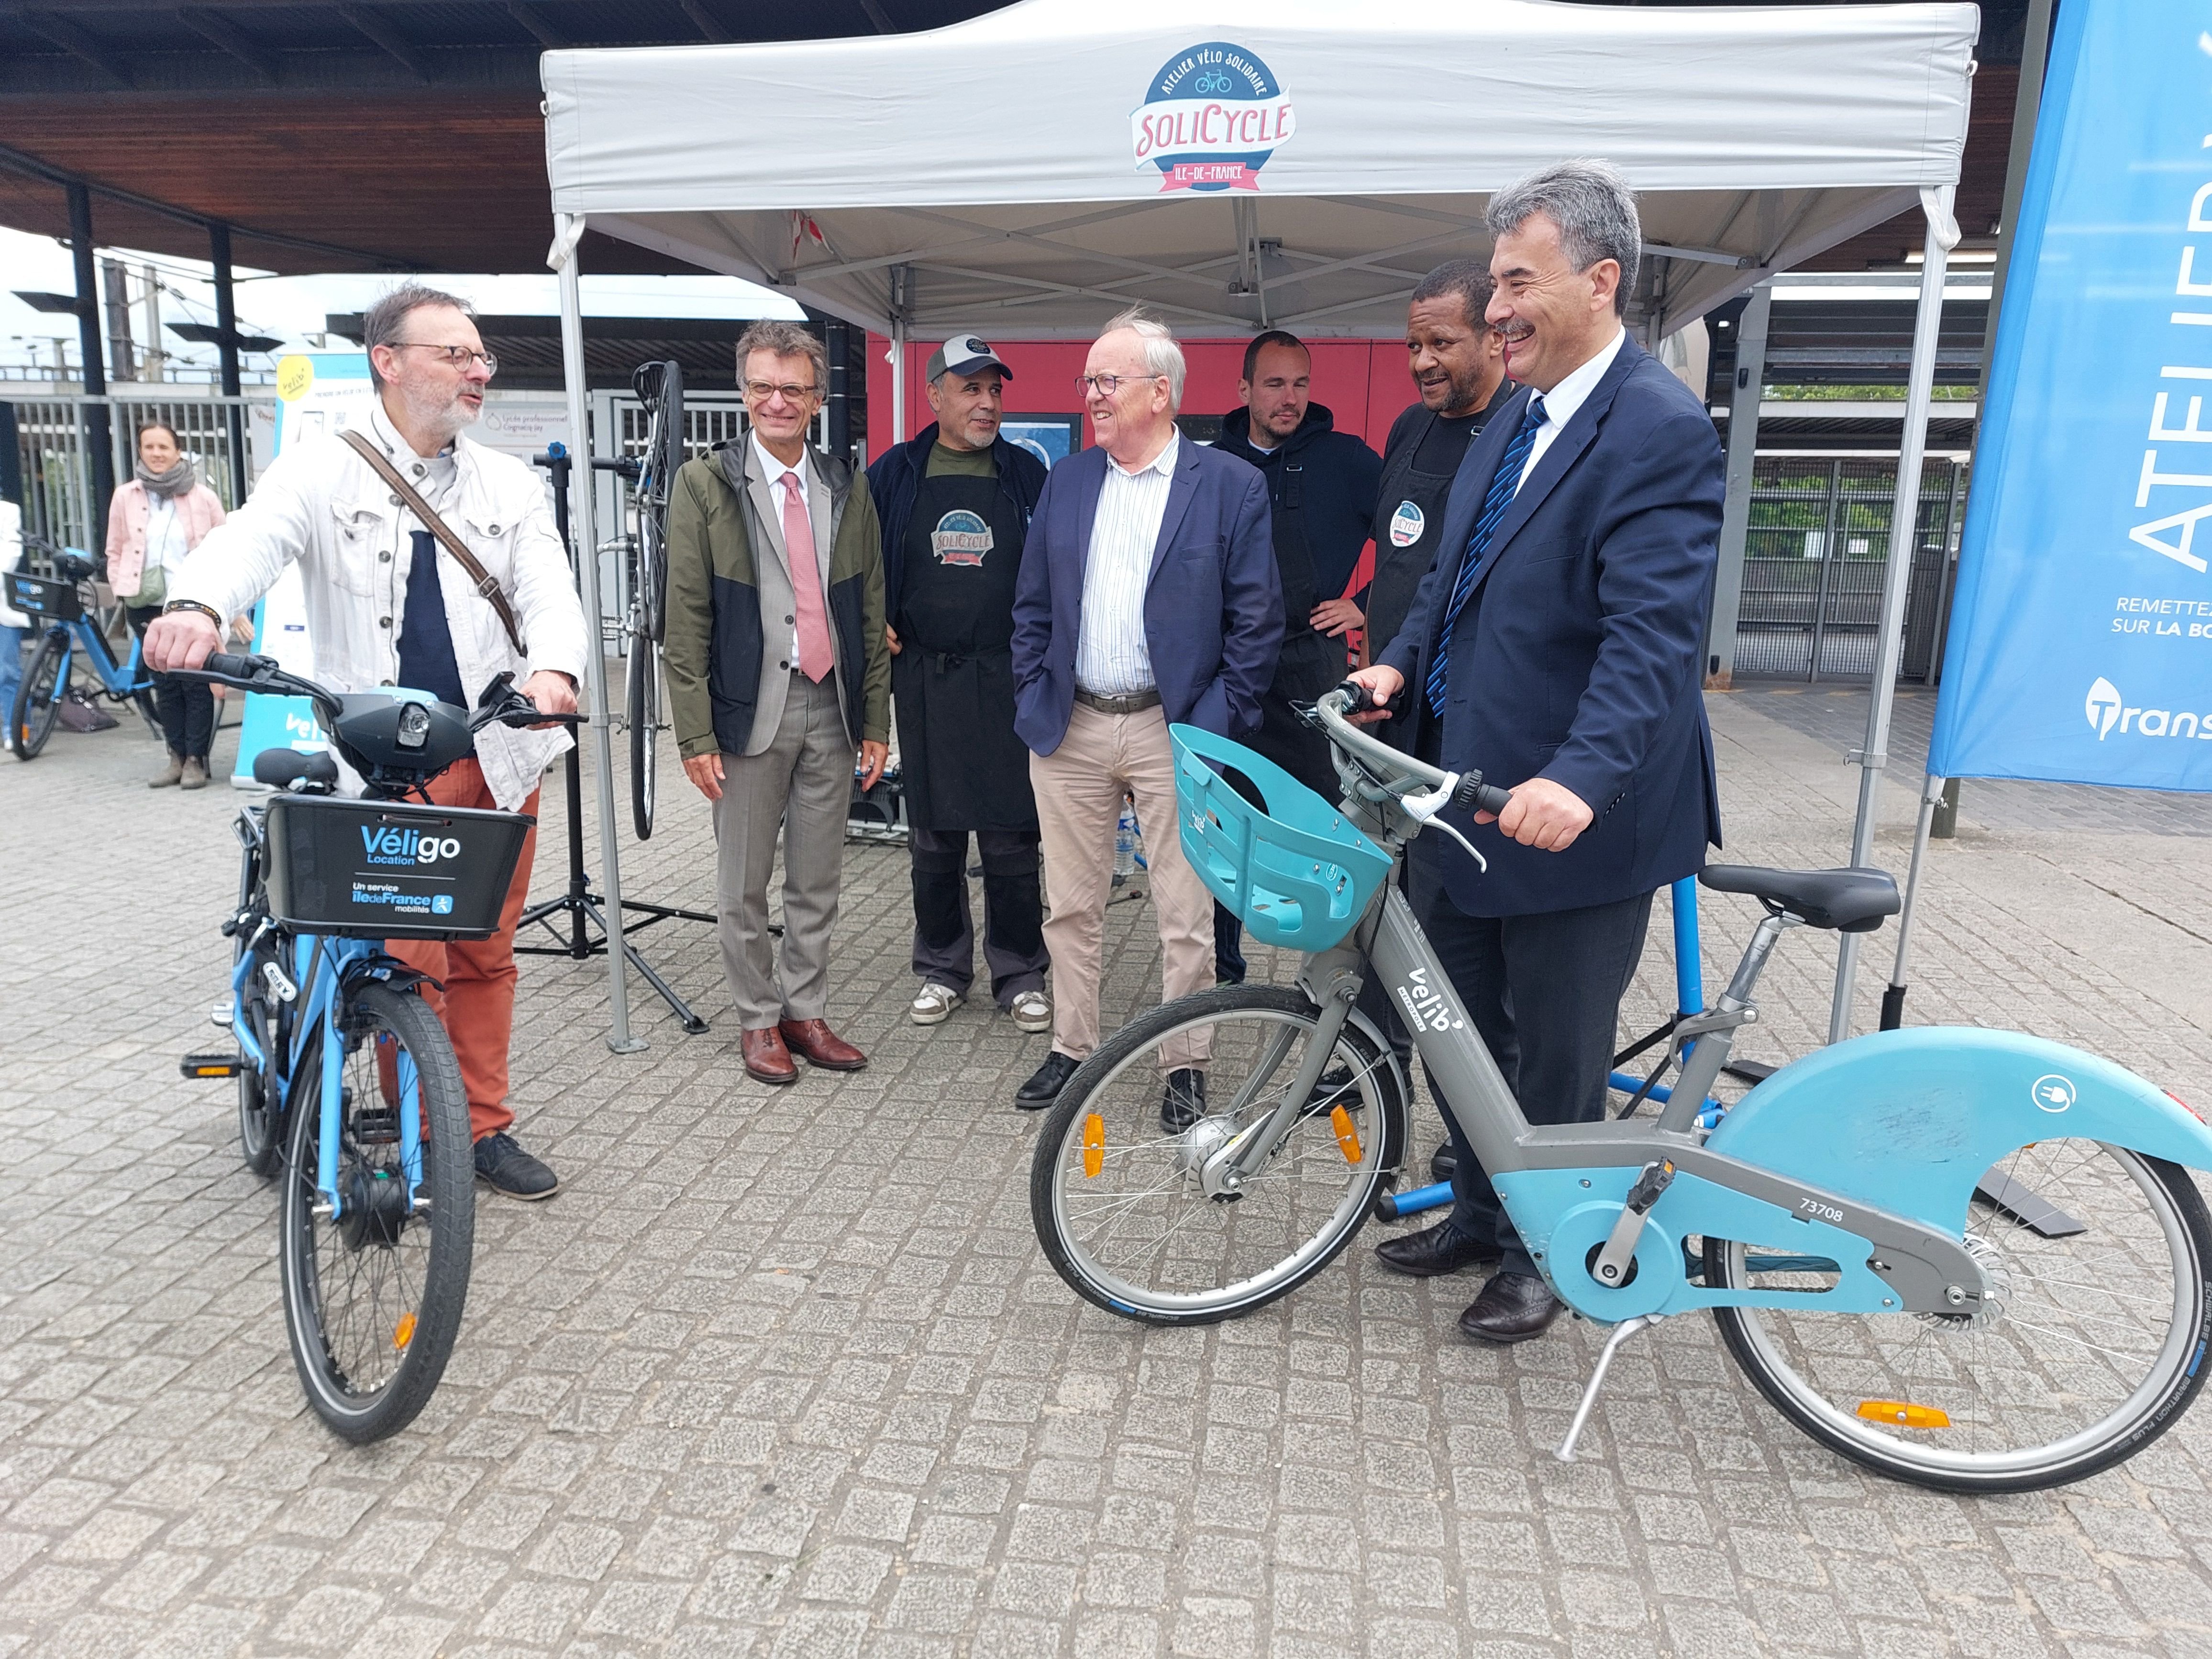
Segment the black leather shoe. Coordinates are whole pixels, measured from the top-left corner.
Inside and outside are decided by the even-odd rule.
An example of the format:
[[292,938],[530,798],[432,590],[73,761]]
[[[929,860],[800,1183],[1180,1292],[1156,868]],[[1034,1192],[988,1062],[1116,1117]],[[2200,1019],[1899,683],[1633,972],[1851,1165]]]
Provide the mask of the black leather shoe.
[[560,1189],[559,1180],[544,1163],[524,1151],[507,1132],[497,1132],[473,1143],[473,1160],[477,1178],[501,1194],[530,1202],[551,1197]]
[[1448,1221],[1409,1234],[1394,1237],[1377,1245],[1376,1253],[1383,1265],[1400,1273],[1424,1277],[1447,1274],[1469,1266],[1491,1263],[1501,1258],[1502,1249],[1497,1243],[1464,1234]]
[[1492,1276],[1472,1305],[1463,1312],[1457,1322],[1462,1332],[1472,1338],[1498,1344],[1512,1344],[1540,1335],[1564,1309],[1540,1278],[1528,1274],[1501,1273]]
[[1042,1064],[1018,1091],[1014,1100],[1018,1109],[1034,1111],[1049,1108],[1081,1063],[1077,1059],[1056,1051],[1049,1052]]
[[1206,1090],[1204,1073],[1194,1068],[1181,1068],[1170,1073],[1164,1090],[1160,1115],[1162,1127],[1170,1134],[1181,1133],[1206,1115]]

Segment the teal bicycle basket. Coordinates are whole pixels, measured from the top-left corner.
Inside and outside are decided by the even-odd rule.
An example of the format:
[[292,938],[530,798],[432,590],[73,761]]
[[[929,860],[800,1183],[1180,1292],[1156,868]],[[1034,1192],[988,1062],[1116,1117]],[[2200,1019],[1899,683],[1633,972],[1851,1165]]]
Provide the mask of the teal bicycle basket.
[[[1348,933],[1389,872],[1393,860],[1329,803],[1273,763],[1243,745],[1189,725],[1170,726],[1176,764],[1180,841],[1185,857],[1212,894],[1262,944],[1305,953],[1329,949]],[[1209,761],[1233,769],[1247,778],[1267,804],[1265,811],[1244,799]]]

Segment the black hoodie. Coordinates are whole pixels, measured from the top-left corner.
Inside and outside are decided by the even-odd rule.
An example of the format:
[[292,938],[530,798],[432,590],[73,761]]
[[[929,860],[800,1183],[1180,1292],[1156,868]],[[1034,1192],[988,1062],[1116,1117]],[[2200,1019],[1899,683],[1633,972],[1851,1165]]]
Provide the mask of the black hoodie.
[[1301,532],[1315,570],[1316,603],[1342,595],[1370,534],[1382,467],[1381,459],[1358,437],[1335,431],[1330,409],[1310,402],[1300,428],[1272,451],[1258,451],[1249,441],[1249,410],[1240,406],[1224,416],[1218,447],[1260,469],[1267,477],[1278,546]]

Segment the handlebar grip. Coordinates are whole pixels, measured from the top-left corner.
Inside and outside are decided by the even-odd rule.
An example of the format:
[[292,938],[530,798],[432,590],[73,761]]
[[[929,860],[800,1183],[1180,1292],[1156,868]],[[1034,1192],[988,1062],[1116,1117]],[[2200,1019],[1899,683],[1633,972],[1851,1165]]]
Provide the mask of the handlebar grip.
[[245,680],[253,678],[264,665],[273,666],[272,660],[244,654],[217,653],[210,654],[203,665],[203,672],[228,678]]
[[1453,805],[1463,811],[1500,813],[1511,797],[1507,790],[1483,783],[1480,774],[1471,773],[1465,775],[1454,795]]

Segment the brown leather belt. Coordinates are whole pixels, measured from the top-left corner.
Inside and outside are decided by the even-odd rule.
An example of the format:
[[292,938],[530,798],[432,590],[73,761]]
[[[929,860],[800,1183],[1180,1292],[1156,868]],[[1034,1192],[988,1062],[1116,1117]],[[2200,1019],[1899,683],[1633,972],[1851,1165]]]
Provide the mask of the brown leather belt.
[[1157,689],[1124,696],[1103,696],[1093,694],[1079,687],[1073,693],[1075,702],[1100,713],[1114,715],[1133,714],[1160,705],[1162,698]]

